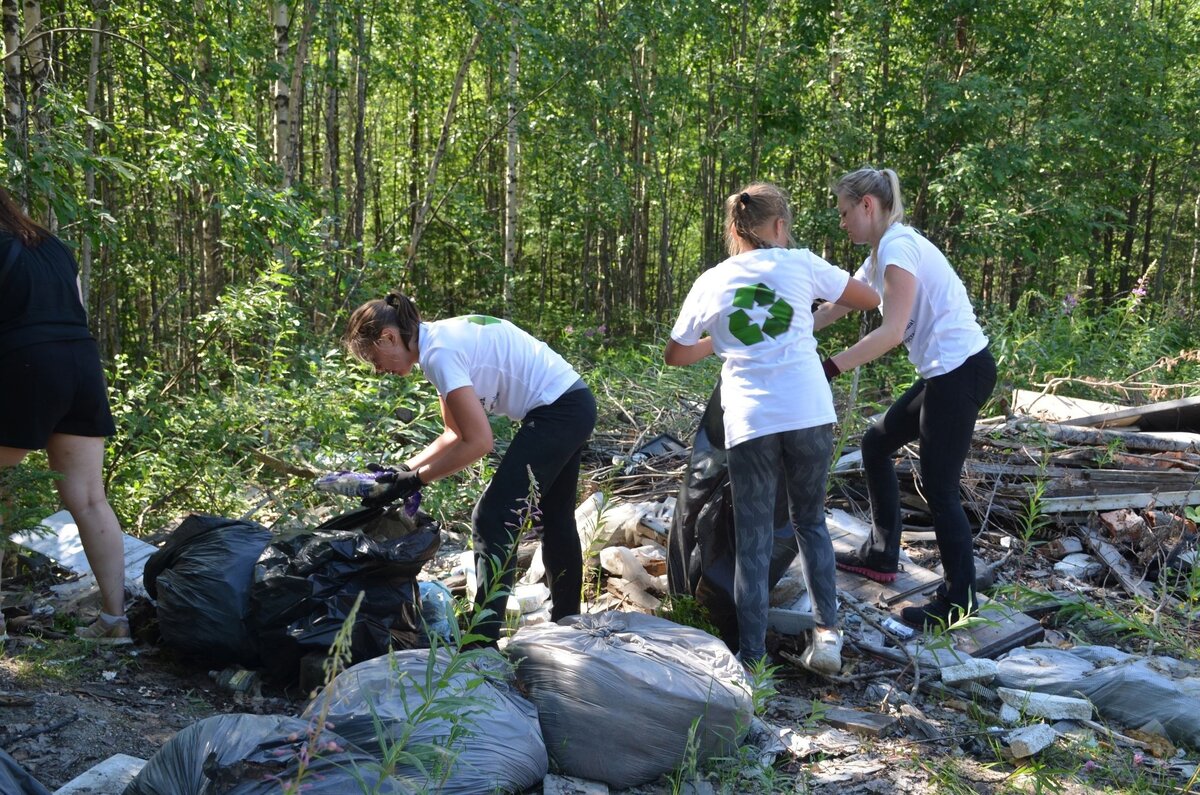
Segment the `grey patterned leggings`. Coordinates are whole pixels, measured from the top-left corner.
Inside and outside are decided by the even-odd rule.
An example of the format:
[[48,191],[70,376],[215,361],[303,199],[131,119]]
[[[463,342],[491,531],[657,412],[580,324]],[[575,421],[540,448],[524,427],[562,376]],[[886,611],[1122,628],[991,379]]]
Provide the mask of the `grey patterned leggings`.
[[833,446],[832,424],[810,428],[781,432],[745,441],[728,450],[736,542],[736,565],[734,592],[739,631],[739,647],[742,660],[753,660],[764,655],[769,600],[768,573],[773,542],[775,495],[782,470],[786,487],[791,520],[797,534],[804,578],[813,602],[816,625],[829,628],[837,625],[835,560],[824,512],[827,477]]

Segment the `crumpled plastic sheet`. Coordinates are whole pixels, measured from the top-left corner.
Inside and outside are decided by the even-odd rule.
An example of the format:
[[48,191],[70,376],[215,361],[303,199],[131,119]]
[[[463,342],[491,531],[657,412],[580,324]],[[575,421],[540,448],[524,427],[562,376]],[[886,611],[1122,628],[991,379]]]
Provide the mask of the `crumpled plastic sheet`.
[[427,649],[401,651],[355,665],[340,674],[311,700],[303,715],[309,719],[325,710],[326,720],[336,732],[365,749],[381,754],[381,740],[388,745],[403,741],[406,752],[427,755],[426,768],[434,773],[429,778],[413,765],[401,765],[394,772],[424,790],[453,795],[501,792],[520,792],[541,782],[548,772],[548,758],[535,706],[503,679],[505,664],[496,652],[473,652],[453,657],[441,648],[435,655]]
[[647,783],[694,758],[698,763],[732,754],[749,729],[753,711],[751,690],[743,669],[722,641],[700,630],[649,615],[613,611],[565,618],[557,623],[523,628],[512,637],[506,652],[515,663],[518,683],[538,707],[546,747],[558,768],[569,775],[599,781],[619,789]]
[[[300,773],[300,760],[310,741],[310,722],[291,717],[268,715],[230,714],[206,718],[180,731],[151,758],[125,790],[123,795],[277,795],[284,789],[283,782],[294,781]],[[299,788],[306,795],[345,795],[368,791],[382,795],[410,795],[419,791],[384,773],[375,758],[331,731],[322,731],[315,739],[321,750],[310,758]]]
[[1100,715],[1130,728],[1139,728],[1154,720],[1161,724],[1169,739],[1176,744],[1200,749],[1200,678],[1194,675],[1195,667],[1167,657],[1137,657],[1103,647],[1082,647],[1070,651],[1048,648],[1018,648],[1003,656],[998,662],[997,684],[1001,686],[1088,699]]

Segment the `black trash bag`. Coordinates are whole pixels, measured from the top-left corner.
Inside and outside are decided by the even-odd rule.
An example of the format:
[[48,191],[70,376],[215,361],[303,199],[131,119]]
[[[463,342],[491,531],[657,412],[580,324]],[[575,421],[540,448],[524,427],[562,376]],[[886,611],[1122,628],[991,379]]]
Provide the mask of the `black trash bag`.
[[326,730],[314,737],[311,723],[294,717],[268,715],[228,714],[206,718],[180,731],[157,751],[124,790],[125,795],[279,795],[283,782],[293,781],[300,772],[300,758],[308,758],[301,782],[304,795],[346,795],[360,792],[405,795],[418,791],[385,774],[374,757],[338,735]]
[[397,538],[375,539],[349,526],[357,522],[367,523],[380,519],[381,509],[371,509],[337,517],[319,527],[275,539],[262,553],[255,567],[251,595],[250,624],[262,651],[262,661],[273,676],[283,679],[296,678],[301,657],[311,653],[326,654],[361,591],[364,595],[351,635],[351,661],[355,663],[383,655],[391,649],[422,648],[429,644],[422,624],[420,594],[416,576],[437,551],[441,538],[436,523]]
[[[733,504],[724,443],[723,415],[719,379],[695,434],[688,467],[678,495],[668,539],[668,580],[671,593],[692,596],[707,610],[722,639],[734,653],[738,650],[738,630],[734,596],[735,548]],[[774,538],[767,585],[773,588],[788,569],[800,548],[790,520],[784,476],[781,470],[776,497]]]
[[37,781],[14,759],[4,750],[0,748],[0,792],[4,795],[51,795],[50,791]]
[[196,514],[185,519],[161,548],[147,560],[143,577],[148,592],[156,601],[160,635],[165,643],[218,667],[233,663],[251,667],[259,663],[258,647],[246,624],[255,564],[271,539],[270,531],[258,523]]

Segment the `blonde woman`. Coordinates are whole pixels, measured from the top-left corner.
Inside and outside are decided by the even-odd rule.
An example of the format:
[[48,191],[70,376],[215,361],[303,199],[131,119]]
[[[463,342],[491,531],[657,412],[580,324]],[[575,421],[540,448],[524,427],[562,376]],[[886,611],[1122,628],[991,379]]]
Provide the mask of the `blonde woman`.
[[[899,487],[892,456],[904,445],[919,440],[923,493],[929,505],[944,573],[943,585],[928,603],[902,609],[902,621],[919,628],[952,622],[974,608],[974,566],[971,529],[960,499],[959,483],[979,411],[990,396],[996,380],[996,365],[962,282],[938,247],[905,223],[899,178],[892,169],[863,168],[843,176],[834,188],[841,225],[854,244],[869,246],[869,254],[854,278],[882,293],[882,324],[851,347],[824,361],[827,378],[870,362],[902,343],[920,377],[863,436],[862,455],[873,515],[872,535],[858,552],[838,555],[838,567],[879,582],[891,582],[897,577],[901,526]],[[814,326],[818,331],[848,313],[848,308],[826,304],[815,313]]]

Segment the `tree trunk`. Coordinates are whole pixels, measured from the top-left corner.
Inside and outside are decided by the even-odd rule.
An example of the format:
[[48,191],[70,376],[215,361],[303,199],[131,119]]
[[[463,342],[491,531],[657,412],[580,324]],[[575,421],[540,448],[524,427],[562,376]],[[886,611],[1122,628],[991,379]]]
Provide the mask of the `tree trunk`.
[[477,31],[470,44],[459,66],[452,89],[437,146],[430,164],[425,185],[425,195],[418,209],[410,238],[409,248],[404,269],[405,274],[411,273],[422,234],[427,223],[427,218],[432,202],[432,196],[441,160],[444,155],[459,98],[467,72],[482,41],[483,31]]
[[272,7],[272,21],[274,30],[275,55],[274,60],[276,75],[273,86],[274,94],[274,148],[275,162],[283,174],[286,187],[288,154],[287,148],[290,131],[290,83],[287,78],[287,58],[289,53],[290,9],[287,0],[277,0]]
[[325,12],[327,16],[325,92],[325,156],[324,160],[325,182],[329,191],[331,211],[333,245],[337,249],[337,239],[341,226],[340,139],[339,111],[340,93],[339,68],[340,36],[340,4],[334,0],[326,0]]
[[[21,22],[19,0],[2,0],[3,32],[5,49],[4,68],[5,124],[10,150],[23,160],[28,162],[25,110],[26,106],[23,88],[21,58],[19,43],[21,39]],[[28,190],[21,190],[24,199],[28,200]]]
[[504,311],[507,316],[514,302],[514,284],[516,273],[516,245],[518,214],[518,176],[517,172],[519,139],[517,116],[517,104],[519,69],[519,52],[517,19],[515,13],[511,25],[512,44],[509,54],[507,82],[507,141],[505,183],[504,254],[503,294]]
[[367,65],[369,55],[364,16],[364,10],[361,6],[357,9],[355,21],[355,38],[357,50],[354,57],[356,97],[353,140],[353,158],[355,185],[350,220],[354,267],[361,272],[364,260],[363,241],[366,193],[368,188],[366,176],[365,155],[365,122],[368,72]]
[[301,143],[302,112],[304,107],[303,76],[318,8],[316,0],[306,0],[303,11],[302,26],[291,69],[288,93],[290,106],[294,106],[295,112],[289,114],[289,119],[283,164],[284,168],[284,186],[289,186],[294,183],[299,172]]
[[[89,117],[95,117],[97,113],[98,79],[104,41],[103,31],[105,27],[108,0],[93,0],[92,4],[94,16],[86,91],[85,110]],[[80,264],[80,279],[83,302],[86,308],[90,291],[92,270],[93,244],[90,235],[85,233],[81,241]],[[96,195],[95,169],[90,162],[84,165],[85,201],[88,207],[94,206]],[[85,128],[85,147],[91,156],[95,156],[95,127],[89,123]]]

